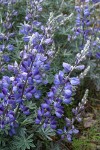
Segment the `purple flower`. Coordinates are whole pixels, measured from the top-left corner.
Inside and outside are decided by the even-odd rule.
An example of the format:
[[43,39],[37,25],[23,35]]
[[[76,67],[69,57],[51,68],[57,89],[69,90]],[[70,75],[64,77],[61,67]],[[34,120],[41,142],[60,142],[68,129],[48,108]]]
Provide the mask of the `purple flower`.
[[84,9],[84,15],[86,16],[90,15],[90,11],[89,11],[88,7]]
[[70,119],[66,117],[65,119],[66,123],[66,125],[68,128],[71,124],[71,120]]
[[39,27],[41,24],[41,22],[39,22],[35,20],[36,21],[33,21],[34,26]]
[[14,50],[14,46],[10,44],[6,47],[8,50],[9,51],[13,51]]
[[15,120],[15,116],[13,115],[15,115],[13,111],[11,110],[10,110],[7,115],[8,118],[9,116],[9,121],[12,122]]
[[50,92],[49,91],[47,95],[49,96],[47,97],[53,97],[54,95],[55,94],[51,91]]
[[42,116],[44,111],[43,112],[40,108],[37,113],[39,115],[37,116]]
[[57,129],[56,133],[57,131],[57,134],[62,135],[63,134],[63,130],[61,129]]
[[46,103],[42,103],[44,104],[41,104],[41,106],[44,110],[45,109],[49,108],[49,105]]
[[30,100],[32,98],[32,94],[30,93],[26,93],[28,94],[24,94],[26,95],[26,99]]
[[29,35],[27,34],[30,33],[31,29],[31,25],[27,24],[26,24],[22,25],[22,26],[20,30],[20,33],[25,35]]
[[47,111],[44,113],[44,117],[49,117],[50,115],[50,111]]
[[28,107],[23,106],[22,110],[23,112],[23,114],[28,115],[30,114],[30,112],[28,108]]
[[71,71],[71,65],[67,63],[64,63],[63,61],[63,66],[66,73],[67,71],[67,73]]
[[73,133],[75,134],[79,133],[79,130],[75,129],[73,129]]
[[59,71],[59,78],[62,83],[64,76],[64,72],[63,71]]
[[36,125],[37,124],[40,124],[42,118],[38,116],[35,120]]
[[13,126],[9,131],[9,135],[12,136],[15,134],[16,134],[15,128]]
[[79,26],[81,25],[81,16],[79,14],[76,19],[76,25]]
[[4,98],[4,94],[2,93],[0,93],[0,98]]
[[34,97],[37,99],[39,99],[41,96],[41,92],[42,91],[38,90],[34,93]]
[[30,36],[27,36],[23,37],[24,42],[29,42],[30,38]]
[[97,52],[96,54],[96,58],[99,59],[100,59],[100,52]]
[[76,69],[81,70],[82,70],[86,67],[84,65],[80,65],[76,67]]
[[0,36],[0,40],[1,40],[5,39],[5,35],[1,33]]
[[67,82],[65,85],[65,90],[68,89],[72,91],[72,86],[70,82]]
[[52,40],[53,39],[49,38],[44,41],[46,45],[47,44],[51,44],[52,42]]
[[5,45],[0,45],[0,51],[3,51],[5,49]]
[[55,113],[58,118],[62,118],[64,112],[61,106],[59,108],[55,107]]
[[65,96],[67,97],[71,97],[72,93],[73,92],[69,89],[65,89],[64,92]]
[[59,75],[57,75],[59,74],[55,75],[54,83],[55,85],[59,85],[60,83]]
[[74,77],[70,78],[70,81],[71,85],[75,86],[80,84],[80,79],[77,77]]
[[72,136],[70,134],[66,134],[68,135],[66,136],[68,141],[71,142],[72,140]]
[[10,60],[9,56],[5,54],[4,56],[3,54],[3,59],[5,62],[9,62]]
[[4,109],[3,105],[0,104],[0,115],[2,115],[4,111]]
[[97,3],[100,2],[100,0],[92,0],[93,3]]
[[70,104],[71,103],[71,99],[69,98],[67,98],[63,100],[63,103],[66,104]]
[[42,12],[40,11],[42,11],[42,7],[40,6],[37,7],[38,11]]
[[13,71],[13,66],[8,64],[8,69],[9,71]]
[[13,88],[13,92],[17,92],[17,86],[14,86]]

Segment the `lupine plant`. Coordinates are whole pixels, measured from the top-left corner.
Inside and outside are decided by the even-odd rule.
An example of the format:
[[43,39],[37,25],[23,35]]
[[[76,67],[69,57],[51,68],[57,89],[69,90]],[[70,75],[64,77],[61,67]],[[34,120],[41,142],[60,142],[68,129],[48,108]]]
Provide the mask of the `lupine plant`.
[[[93,81],[94,79],[94,84],[96,84],[98,91],[100,86],[99,79],[98,71],[99,72],[97,65],[98,66],[100,58],[100,27],[100,23],[98,15],[99,11],[98,7],[100,6],[100,2],[98,1],[94,1],[88,0],[90,1],[81,1],[80,5],[76,6],[75,5],[76,15],[76,25],[74,29],[75,33],[73,37],[79,39],[78,41],[76,39],[76,43],[80,46],[80,50],[81,50],[84,44],[90,37],[91,35],[90,45],[88,53],[88,63],[92,66],[90,70],[90,77]],[[82,40],[80,40],[81,37]]]
[[[75,32],[76,30],[75,35],[78,36],[82,36],[82,42],[79,44],[81,44],[80,47],[81,45],[81,49],[84,44],[84,42],[86,42],[90,35],[92,36],[91,41],[90,47],[89,50],[89,54],[91,55],[95,54],[97,48],[96,47],[98,47],[98,53],[97,52],[96,57],[97,55],[99,52],[99,40],[97,34],[98,36],[99,28],[99,20],[98,16],[95,15],[95,12],[97,15],[96,11],[97,11],[96,9],[99,4],[99,3],[94,4],[92,1],[88,1],[88,2],[84,4],[85,1],[82,1],[80,6],[76,6],[75,8],[77,13],[76,22],[76,27]],[[91,3],[93,4],[95,5],[91,5]],[[95,49],[94,48],[95,45]]]
[[[9,40],[10,42],[11,38],[14,38],[15,34],[13,30],[14,26],[13,18],[16,16],[17,16],[17,12],[18,11],[14,10],[13,5],[15,5],[15,2],[12,1],[4,2],[5,1],[1,2],[0,7],[3,7],[1,8],[5,10],[4,12],[2,9],[1,17],[1,21],[0,25],[1,23],[0,30],[1,30],[0,37],[0,52],[2,56],[1,59],[1,65],[2,67],[4,63],[8,63],[10,60],[10,54],[13,50],[14,52],[14,45],[9,43]],[[1,66],[0,68],[2,69]]]
[[[45,4],[45,0],[24,0],[26,1],[18,0],[7,0],[3,1],[1,0],[0,5],[2,9],[0,27],[2,31],[0,34],[0,60],[1,58],[0,67],[1,72],[0,77],[0,150],[16,150],[39,149],[44,146],[45,141],[50,142],[55,138],[59,141],[63,141],[72,142],[74,136],[80,132],[77,125],[81,122],[83,117],[83,113],[85,110],[85,105],[87,101],[88,91],[87,89],[82,99],[76,106],[74,104],[77,100],[74,97],[78,88],[81,84],[81,82],[87,74],[90,68],[85,62],[87,60],[92,42],[94,39],[99,40],[96,34],[93,39],[92,37],[93,34],[87,34],[87,25],[91,26],[89,19],[90,12],[87,7],[82,8],[82,10],[78,7],[76,7],[77,15],[76,26],[74,31],[78,36],[81,30],[76,27],[82,26],[82,30],[81,35],[83,38],[80,42],[82,45],[82,49],[79,48],[78,52],[74,56],[74,60],[71,64],[63,60],[62,65],[56,73],[55,72],[51,73],[53,66],[56,57],[59,57],[59,48],[57,49],[56,37],[55,34],[60,30],[63,25],[73,17],[73,13],[67,14],[60,13],[64,0],[61,4],[61,6],[59,9],[59,13],[55,15],[54,13],[50,12],[48,19],[44,21],[42,14]],[[21,22],[19,18],[20,17],[18,13],[22,7],[17,11],[14,9],[22,3],[25,10]],[[10,61],[9,56],[15,57],[12,52],[19,48],[19,49],[15,62],[14,59]],[[66,112],[70,107],[70,115]],[[80,20],[81,13],[85,15]],[[68,32],[68,42],[71,37]],[[52,83],[49,79],[52,73]],[[19,23],[15,29],[17,19]],[[95,33],[97,30],[93,27],[93,32]],[[99,53],[96,53],[96,57],[99,58]],[[16,42],[15,46],[14,47],[13,42]],[[40,141],[43,141],[42,146]],[[85,28],[83,24],[86,24]],[[74,34],[72,36],[76,38]]]

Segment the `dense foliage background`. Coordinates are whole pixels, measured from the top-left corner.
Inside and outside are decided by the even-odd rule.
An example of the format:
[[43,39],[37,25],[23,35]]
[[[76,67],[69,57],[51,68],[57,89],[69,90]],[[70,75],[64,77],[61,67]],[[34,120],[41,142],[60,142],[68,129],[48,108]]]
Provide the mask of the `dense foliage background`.
[[99,128],[100,122],[99,117],[100,99],[99,101],[100,93],[100,17],[100,4],[99,0],[82,0],[78,1],[72,0],[0,0],[0,150],[28,150],[26,149],[35,150],[51,150],[49,149],[58,150],[93,150],[100,149],[100,137]]

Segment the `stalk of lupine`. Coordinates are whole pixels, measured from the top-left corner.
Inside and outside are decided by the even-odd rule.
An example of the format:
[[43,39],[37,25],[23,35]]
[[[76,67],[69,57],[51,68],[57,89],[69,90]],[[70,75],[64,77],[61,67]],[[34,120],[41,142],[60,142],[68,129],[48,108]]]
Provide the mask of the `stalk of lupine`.
[[41,11],[42,11],[42,7],[41,4],[43,0],[37,1],[38,0],[32,1],[33,0],[29,0],[27,1],[26,12],[25,21],[23,25],[21,26],[20,33],[24,35],[24,39],[23,37],[24,42],[26,42],[26,45],[29,40],[29,36],[31,36],[35,31],[36,33],[38,29],[40,32],[41,28],[41,24],[42,26],[41,22],[37,21],[39,20],[40,13],[39,15],[40,11],[39,12],[38,7],[41,7]]
[[[47,44],[47,46],[51,44],[52,44],[53,40],[52,41],[52,36],[48,34],[50,30],[50,28],[52,28],[51,26],[47,24],[46,26],[43,26],[42,23],[37,20],[39,16],[39,12],[42,11],[42,8],[40,4],[41,4],[43,0],[37,1],[38,0],[34,1],[29,0],[27,5],[27,14],[25,18],[27,23],[26,23],[23,25],[22,26],[20,30],[20,33],[23,34],[24,34],[24,38],[23,39],[25,43],[26,41],[26,45],[29,40],[30,37],[34,32],[36,36],[37,33],[37,37],[35,37],[33,41],[33,46],[34,44],[36,48],[38,47],[37,43],[38,43],[37,39],[39,35],[41,39],[42,37],[41,46],[40,44],[41,50],[43,50],[43,46],[45,43],[45,47]],[[42,34],[40,35],[38,34],[37,29],[40,31],[42,31]],[[48,49],[47,47],[44,49]]]
[[89,90],[86,90],[84,95],[81,101],[82,102],[78,104],[78,107],[72,109],[73,117],[72,119],[66,118],[68,117],[65,118],[66,126],[65,125],[63,129],[58,128],[60,129],[57,129],[57,134],[59,134],[60,135],[62,139],[67,138],[67,139],[70,143],[72,140],[73,135],[79,133],[79,130],[75,128],[74,124],[76,121],[81,122],[82,120],[82,116],[83,112],[85,109],[85,105],[87,101],[88,91]]
[[[39,15],[37,14],[42,11],[42,9],[41,2],[42,4],[43,0],[37,0],[31,1],[33,0],[28,0],[27,3],[27,7],[25,20],[29,22],[33,22],[31,21],[35,20],[35,18],[38,18]],[[34,21],[34,23],[35,23],[35,22]],[[37,20],[37,19],[36,19],[36,20]]]
[[22,60],[19,66],[16,61],[14,64],[15,65],[8,65],[8,70],[13,72],[15,76],[11,77],[5,76],[3,78],[0,82],[0,88],[1,108],[1,113],[0,120],[1,118],[0,125],[1,123],[1,128],[8,124],[10,125],[10,134],[13,133],[11,134],[15,133],[14,127],[16,127],[16,123],[17,117],[20,112],[21,111],[24,115],[28,115],[30,113],[28,108],[26,105],[26,101],[28,101],[32,99],[33,96],[35,99],[39,99],[41,95],[41,91],[39,89],[38,91],[38,86],[42,84],[46,84],[47,82],[46,76],[46,72],[50,67],[50,57],[52,57],[53,56],[48,54],[50,53],[46,53],[46,54],[38,50],[33,43],[36,37],[36,44],[38,40],[38,43],[39,47],[42,39],[40,34],[36,32],[30,37],[30,40],[28,45],[24,51],[22,51],[20,55]]
[[[25,14],[30,14],[27,16],[31,16],[30,18],[26,16],[25,18],[27,18],[26,21],[27,22],[23,25],[22,26],[20,32],[20,33],[24,34],[24,42],[26,42],[27,43],[29,39],[29,36],[34,32],[32,31],[36,31],[38,28],[39,32],[41,30],[43,34],[43,36],[41,44],[45,45],[45,49],[49,50],[48,49],[48,45],[52,45],[50,44],[53,43],[53,39],[52,39],[54,35],[54,33],[56,29],[60,25],[69,18],[69,16],[67,17],[62,14],[59,15],[55,17],[54,18],[53,13],[50,13],[49,19],[48,20],[46,24],[46,26],[44,26],[41,22],[37,21],[36,13],[37,15],[38,13],[38,21],[39,19],[39,14],[37,6],[38,7],[40,8],[41,7],[41,12],[42,10],[42,8],[40,5],[43,0],[39,1],[26,1],[28,2],[27,7],[27,13]],[[34,7],[34,9],[30,8],[33,7]],[[60,22],[58,21],[59,19],[60,21]]]
[[[89,3],[90,2],[86,3],[86,4],[85,6],[82,2],[83,5],[79,6],[76,6],[76,8],[77,16],[76,21],[75,36],[78,37],[78,36],[82,38],[81,48],[81,50],[83,46],[87,39],[88,40],[91,34],[92,39],[91,37],[91,42],[89,50],[89,52],[88,56],[94,55],[96,51],[98,51],[100,47],[99,44],[96,39],[99,34],[98,35],[99,29],[97,27],[98,22],[97,15],[96,17],[95,12],[96,10],[94,5]],[[94,48],[95,46],[95,50]]]
[[[38,45],[36,44],[40,42],[36,39],[42,38],[42,34],[40,34],[37,32],[37,28],[40,32],[41,24],[42,23],[38,21],[37,14],[39,13],[38,8],[38,6],[40,6],[42,11],[42,8],[40,4],[41,4],[42,0],[38,1],[37,0],[35,1],[28,0],[27,3],[26,15],[25,20],[26,20],[24,24],[22,26],[20,30],[20,33],[24,35],[23,39],[26,44],[29,42],[30,37],[34,32],[35,34],[35,38],[34,36],[33,44]],[[42,45],[41,45],[40,44],[41,49],[43,49]],[[42,44],[42,41],[41,43]]]
[[[47,95],[48,96],[44,99],[44,103],[42,103],[37,113],[37,117],[35,121],[36,124],[42,124],[42,122],[45,129],[49,124],[52,127],[50,128],[57,130],[59,128],[59,124],[58,123],[59,119],[65,120],[64,119],[64,105],[68,105],[72,103],[72,99],[73,89],[80,84],[80,78],[78,77],[71,77],[72,72],[76,69],[78,69],[83,70],[85,66],[83,65],[79,65],[79,63],[83,60],[84,60],[88,50],[90,42],[88,40],[84,48],[81,52],[81,53],[77,55],[76,61],[74,66],[69,65],[71,64],[63,63],[63,67],[64,69],[63,71],[59,71],[59,73],[55,75],[54,84],[51,88]],[[73,130],[72,135],[75,131],[75,134],[77,131],[73,125]],[[65,126],[64,129],[67,135],[67,126]],[[67,137],[68,140],[70,140],[70,137]],[[80,58],[79,56],[80,54]]]
[[[1,33],[0,44],[1,57],[0,55],[2,63],[2,65],[3,67],[3,64],[8,63],[10,60],[10,55],[14,49],[13,43],[12,45],[11,43],[10,45],[9,40],[11,40],[11,38],[13,38],[15,34],[12,30],[14,24],[13,19],[14,16],[18,14],[16,12],[13,8],[13,3],[12,1],[8,1],[7,4],[7,5],[1,7],[4,7],[3,17],[4,15],[3,21],[1,18],[1,26],[3,33]],[[2,4],[4,2],[3,0]]]

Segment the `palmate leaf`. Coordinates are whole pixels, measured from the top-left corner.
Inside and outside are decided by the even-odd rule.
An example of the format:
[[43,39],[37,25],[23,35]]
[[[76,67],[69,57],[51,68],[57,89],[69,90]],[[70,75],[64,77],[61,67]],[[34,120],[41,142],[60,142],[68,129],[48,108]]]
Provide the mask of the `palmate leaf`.
[[[6,144],[7,139],[0,136],[0,147],[7,145]],[[1,150],[1,149],[0,148],[0,150]]]
[[50,128],[50,127],[49,125],[46,129],[43,127],[40,128],[38,132],[39,132],[39,133],[42,137],[44,140],[49,139],[51,142],[52,140],[51,136],[52,137],[56,135],[55,134],[54,130]]
[[[61,150],[61,148],[60,144],[56,143],[51,143],[49,150],[51,149],[56,150]],[[63,150],[65,150],[64,148]],[[66,148],[66,150],[67,150],[67,149]]]
[[31,135],[27,137],[23,136],[20,137],[16,136],[15,135],[14,140],[12,144],[15,146],[16,146],[17,150],[23,150],[30,149],[32,146],[32,148],[36,146],[34,145],[33,140],[33,134],[31,134]]
[[26,130],[27,132],[26,128],[20,127],[17,129],[17,135],[20,136],[25,136],[26,134]]

